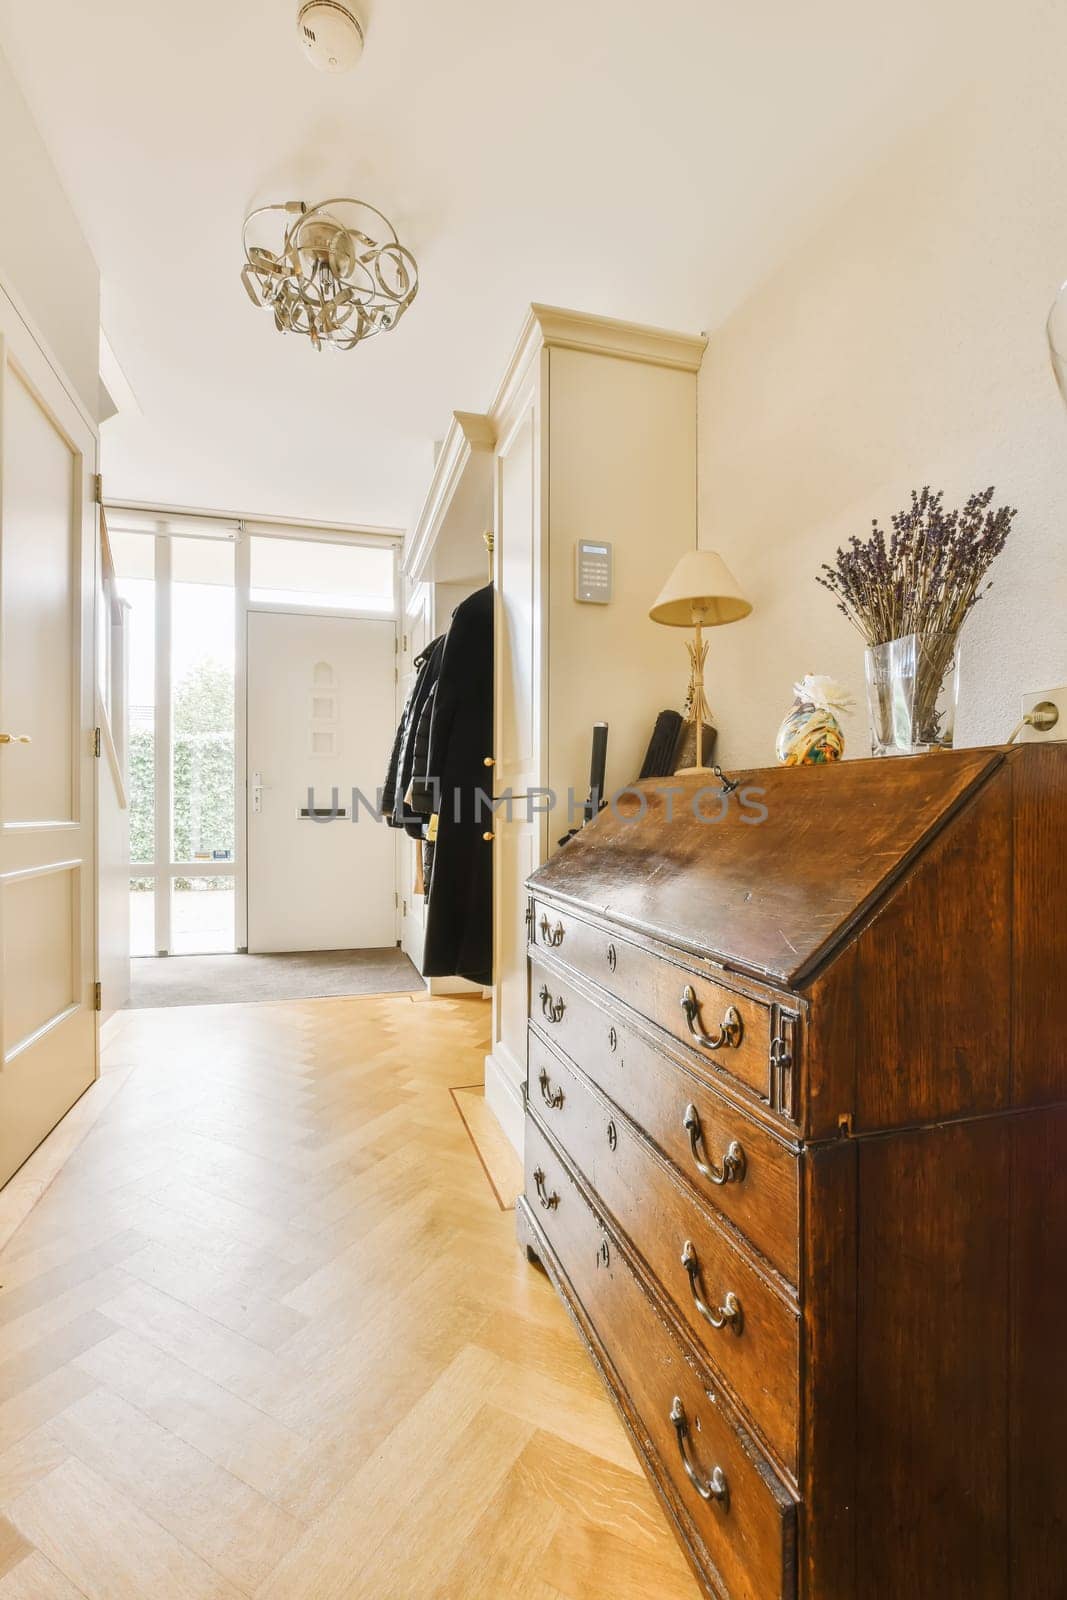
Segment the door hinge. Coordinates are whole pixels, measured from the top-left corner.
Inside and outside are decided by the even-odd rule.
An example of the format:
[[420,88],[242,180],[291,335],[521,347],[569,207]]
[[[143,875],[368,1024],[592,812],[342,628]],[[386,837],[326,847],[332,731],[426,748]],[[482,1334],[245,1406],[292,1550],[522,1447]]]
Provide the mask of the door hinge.
[[93,990],[93,1007],[96,1012],[102,1011],[102,985],[99,980],[94,983]]
[[100,758],[102,754],[102,728],[98,726],[94,728],[92,738],[92,752],[95,757]]
[[103,505],[103,479],[100,473],[93,474],[93,494],[94,504]]

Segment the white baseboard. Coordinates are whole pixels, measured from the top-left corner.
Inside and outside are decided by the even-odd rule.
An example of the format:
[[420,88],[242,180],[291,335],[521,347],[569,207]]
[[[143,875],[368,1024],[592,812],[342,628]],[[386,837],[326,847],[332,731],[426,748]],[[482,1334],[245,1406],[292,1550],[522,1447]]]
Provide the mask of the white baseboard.
[[485,1097],[486,1103],[497,1119],[518,1155],[522,1158],[524,1151],[524,1130],[525,1116],[522,1091],[514,1076],[492,1053],[485,1057]]

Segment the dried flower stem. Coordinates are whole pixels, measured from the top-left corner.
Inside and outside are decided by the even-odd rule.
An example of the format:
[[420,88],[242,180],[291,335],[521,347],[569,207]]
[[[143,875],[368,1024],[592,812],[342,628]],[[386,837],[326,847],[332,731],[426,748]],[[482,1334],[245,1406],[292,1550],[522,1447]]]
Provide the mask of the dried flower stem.
[[836,597],[838,608],[872,647],[912,634],[916,635],[922,667],[916,685],[916,722],[935,742],[937,733],[936,701],[962,625],[982,592],[982,580],[1007,540],[1017,510],[1008,506],[990,509],[995,491],[992,486],[970,496],[961,510],[945,511],[942,492],[912,491],[910,507],[892,517],[889,536],[875,518],[866,541],[852,535],[846,547],[839,547],[833,565],[824,564],[816,581]]

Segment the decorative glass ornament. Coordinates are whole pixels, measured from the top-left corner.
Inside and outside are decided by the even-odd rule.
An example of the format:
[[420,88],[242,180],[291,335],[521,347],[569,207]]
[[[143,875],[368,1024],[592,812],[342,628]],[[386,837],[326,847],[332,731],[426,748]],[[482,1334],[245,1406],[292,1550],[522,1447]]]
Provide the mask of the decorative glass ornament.
[[846,739],[837,717],[851,710],[851,697],[841,685],[824,676],[810,674],[794,687],[795,702],[778,730],[776,752],[779,763],[787,765],[825,764],[842,759]]

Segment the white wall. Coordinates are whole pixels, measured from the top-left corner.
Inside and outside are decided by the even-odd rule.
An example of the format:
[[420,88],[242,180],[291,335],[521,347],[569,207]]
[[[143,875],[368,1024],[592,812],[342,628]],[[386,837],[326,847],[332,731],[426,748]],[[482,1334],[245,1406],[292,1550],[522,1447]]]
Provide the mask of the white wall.
[[791,684],[804,671],[828,672],[851,684],[860,708],[846,726],[852,756],[869,754],[863,687],[863,643],[813,577],[846,538],[905,505],[912,487],[943,486],[950,504],[989,484],[1020,511],[1008,546],[994,569],[995,583],[965,628],[958,743],[1003,741],[1017,720],[1021,692],[1067,683],[1067,415],[1050,372],[1043,324],[1057,287],[1067,275],[1067,99],[1061,81],[1065,50],[1044,35],[1040,59],[991,65],[989,81],[941,110],[921,133],[901,144],[832,209],[711,339],[700,379],[700,543],[721,549],[755,605],[752,618],[711,634],[708,694],[721,731],[718,757],[728,766],[772,763],[775,731],[791,700]]
[[99,370],[100,284],[98,268],[6,58],[0,53],[0,278],[12,289],[59,363],[91,418],[99,417]]

